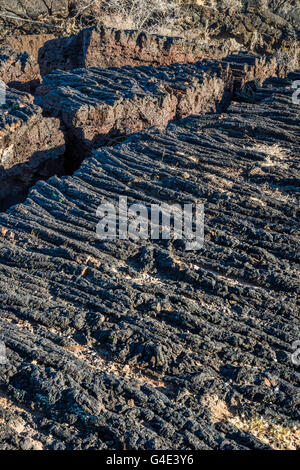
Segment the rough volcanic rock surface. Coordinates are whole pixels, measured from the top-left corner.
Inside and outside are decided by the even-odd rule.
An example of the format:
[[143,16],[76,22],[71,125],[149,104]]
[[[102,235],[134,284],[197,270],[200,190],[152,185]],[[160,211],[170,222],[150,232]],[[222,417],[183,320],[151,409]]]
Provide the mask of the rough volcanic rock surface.
[[210,41],[216,41],[221,43],[228,38],[234,39],[245,48],[253,51],[257,53],[267,53],[274,54],[280,50],[294,54],[295,52],[299,55],[299,44],[300,36],[299,21],[292,24],[290,20],[284,18],[276,14],[272,10],[265,8],[259,8],[256,2],[247,2],[249,5],[242,11],[230,10],[228,7],[222,10],[192,5],[186,6],[186,20],[183,22],[185,29],[196,28],[203,37],[209,37]]
[[120,67],[126,65],[138,66],[143,65],[166,65],[174,63],[193,63],[203,59],[220,59],[229,53],[228,48],[220,46],[212,46],[195,42],[190,42],[181,38],[165,37],[138,31],[124,31],[102,27],[85,28],[76,35],[54,39],[47,42],[39,51],[39,62],[43,76],[57,69],[68,70],[84,67]]
[[[23,199],[29,187],[38,179],[56,173],[55,166],[58,174],[63,174],[63,165],[60,161],[65,149],[64,142],[64,136],[60,128],[60,120],[53,118],[43,117],[41,108],[33,104],[33,97],[27,94],[7,88],[6,93],[6,103],[0,107],[0,205],[2,210],[14,203]],[[49,170],[52,165],[52,171]]]
[[70,0],[0,0],[0,40],[7,38],[22,36],[24,35],[47,34],[52,33],[56,35],[64,33],[61,24],[66,22],[70,12]]
[[72,147],[76,149],[80,148],[82,152],[81,160],[92,147],[105,141],[110,137],[124,135],[141,130],[146,127],[157,126],[166,126],[172,119],[189,115],[193,113],[215,111],[229,103],[229,98],[232,82],[230,73],[218,63],[190,64],[176,64],[155,68],[151,67],[129,67],[102,69],[98,68],[78,69],[71,72],[57,71],[44,77],[43,86],[39,89],[36,101],[40,104],[47,115],[60,118],[65,126],[67,135]]
[[26,52],[32,56],[37,62],[39,54],[39,50],[43,47],[46,42],[51,40],[56,37],[52,34],[32,34],[28,35],[24,34],[23,35],[13,36],[9,36],[2,40],[3,45],[8,45],[17,52],[22,53]]
[[22,53],[18,53],[8,46],[0,47],[0,77],[3,82],[9,86],[26,92],[33,92],[40,83],[41,77],[39,71],[39,66],[35,59],[26,52]]
[[300,7],[299,0],[268,0],[268,7],[277,14],[293,24],[299,30],[300,20]]
[[221,111],[228,106],[234,90],[238,90],[249,81],[257,80],[261,81],[282,71],[275,58],[266,58],[244,53],[227,56],[223,61],[212,61],[203,60],[194,64],[175,64],[157,67],[147,66],[133,67],[76,69],[71,72],[58,70],[44,77],[43,84],[38,91],[36,101],[48,116],[59,117],[64,125],[70,148],[80,149],[82,160],[89,152],[91,148],[104,143],[112,137],[121,136],[153,126],[166,126],[169,121],[194,114]]
[[[187,6],[178,8],[179,12],[175,34],[191,37],[191,33],[196,39],[208,44],[214,44],[214,48],[202,46],[201,54],[215,50],[217,59],[225,43],[230,47],[231,51],[243,48],[259,53],[269,53],[273,54],[280,50],[291,55],[295,53],[299,55],[299,38],[300,10],[298,0],[273,0],[267,1],[250,0],[243,2],[243,9],[236,9],[232,3],[226,0],[217,2],[215,8],[209,7],[209,2],[201,2],[197,5],[187,1]],[[85,26],[93,26],[105,22],[99,13],[90,14],[89,9],[76,10],[68,0],[0,0],[0,32],[4,36],[16,36],[26,34],[53,34],[57,37],[69,34],[74,31],[78,31]],[[128,56],[135,60],[138,52],[142,54],[148,64],[149,54],[135,43],[135,34],[121,33],[122,40],[109,34],[105,37],[111,37],[111,44],[107,43],[102,47],[109,53],[114,53],[121,62],[120,47],[124,47]],[[160,48],[163,60],[157,56],[158,63],[167,63],[172,56],[179,58],[186,47],[177,40],[173,41],[172,54],[166,53],[163,45],[164,41],[157,38],[152,44],[154,59]],[[92,32],[91,44],[98,48],[100,36]],[[150,15],[144,26],[151,31],[151,24],[157,20]],[[116,18],[116,27],[118,27],[118,17],[114,9],[112,13]],[[53,52],[50,60],[54,62]],[[188,50],[187,57],[192,57]],[[66,44],[59,41],[55,44]],[[111,60],[106,60],[111,65]],[[91,51],[95,54],[92,46]],[[107,16],[107,11],[103,13]]]
[[221,63],[224,68],[229,67],[231,74],[233,75],[236,89],[251,81],[256,80],[262,83],[265,80],[270,77],[281,76],[285,77],[287,73],[291,71],[288,66],[282,65],[275,56],[268,57],[264,56],[260,56],[244,51],[239,51],[238,53],[234,53],[222,59]]
[[[296,223],[296,190],[300,147],[298,138],[299,106],[291,102],[290,82],[300,78],[299,72],[287,80],[273,79],[259,93],[262,102],[254,105],[233,104],[226,113],[192,117],[170,125],[166,131],[152,129],[133,136],[121,145],[96,151],[73,177],[55,178],[36,184],[26,202],[1,215],[0,268],[0,338],[6,343],[8,364],[0,366],[0,448],[5,449],[259,449],[300,446],[297,432],[299,368],[291,362],[292,343],[299,338],[299,312],[297,308],[299,239]],[[162,203],[204,202],[205,206],[205,245],[199,252],[185,251],[184,242],[153,240],[99,240],[96,236],[96,209],[102,201],[117,203],[120,195],[127,195],[129,202]],[[255,418],[268,425],[267,434],[253,433],[251,424]],[[273,426],[283,426],[282,435],[292,437],[289,442],[275,436]]]
[[9,17],[18,16],[22,18],[34,20],[41,20],[41,19],[53,16],[54,17],[64,17],[68,15],[69,9],[69,0],[0,0],[0,12],[4,14],[5,12]]
[[[57,69],[68,71],[77,68],[99,67],[103,68],[129,66],[149,65],[156,66],[177,63],[194,63],[206,59],[220,60],[229,56],[235,60],[239,53],[241,57],[241,64],[254,65],[254,61],[258,63],[257,72],[262,62],[266,61],[265,57],[258,58],[253,55],[253,63],[249,62],[250,55],[241,51],[231,54],[227,47],[202,44],[198,42],[189,42],[183,39],[152,35],[136,31],[120,31],[109,28],[99,27],[84,29],[77,35],[55,39],[46,42],[39,52],[39,63],[42,75],[46,75]],[[288,64],[283,63],[281,69],[288,68]],[[264,78],[271,76],[270,69]],[[271,59],[270,63],[275,63]]]

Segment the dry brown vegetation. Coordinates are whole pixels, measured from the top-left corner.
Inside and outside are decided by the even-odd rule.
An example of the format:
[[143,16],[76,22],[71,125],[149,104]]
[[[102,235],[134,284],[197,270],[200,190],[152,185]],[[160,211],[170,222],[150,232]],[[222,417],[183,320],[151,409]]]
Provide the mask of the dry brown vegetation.
[[204,6],[211,9],[224,8],[232,8],[236,10],[240,10],[242,6],[241,0],[225,0],[221,2],[217,0],[75,0],[74,5],[77,18],[84,13],[89,13],[93,19],[95,23],[110,27],[114,27],[120,29],[135,29],[144,30],[151,33],[166,35],[183,35],[182,23],[186,20],[185,16],[187,12],[182,8],[187,5],[193,5]]
[[237,413],[236,410],[232,410],[228,408],[227,404],[216,395],[210,395],[208,394],[202,398],[202,405],[210,411],[213,422],[219,422],[223,420],[228,422],[235,427],[243,431],[250,433],[261,441],[270,446],[276,450],[296,450],[300,444],[300,428],[292,428],[279,424],[275,424],[270,422],[259,416],[255,416],[251,418],[244,417],[242,412]]
[[174,0],[170,1],[166,0],[77,0],[75,6],[76,13],[79,17],[84,12],[88,12],[96,23],[106,26],[121,29],[137,29],[160,34],[179,34],[180,32],[178,25],[181,12],[180,10],[181,0]]

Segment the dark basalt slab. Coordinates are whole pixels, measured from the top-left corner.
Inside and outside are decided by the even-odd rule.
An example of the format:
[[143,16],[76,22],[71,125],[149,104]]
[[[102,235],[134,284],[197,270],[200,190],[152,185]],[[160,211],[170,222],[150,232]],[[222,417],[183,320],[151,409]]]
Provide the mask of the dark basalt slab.
[[103,69],[98,68],[78,69],[71,72],[57,71],[44,77],[43,84],[37,92],[36,102],[41,106],[46,115],[60,118],[65,128],[70,150],[74,149],[81,160],[94,148],[113,137],[126,135],[153,126],[165,127],[171,120],[192,114],[223,110],[229,104],[233,87],[233,80],[230,72],[218,63],[177,64],[159,67],[127,67]]
[[46,75],[57,69],[68,71],[77,68],[88,67],[99,67],[103,68],[114,67],[148,65],[169,65],[173,63],[193,63],[203,59],[220,59],[229,53],[228,48],[220,46],[216,46],[187,41],[182,38],[166,37],[133,30],[128,31],[96,26],[84,29],[77,34],[67,37],[57,38],[46,42],[39,52],[39,61],[42,75]]
[[[44,77],[42,87],[38,88],[36,101],[48,116],[59,117],[65,129],[70,155],[71,166],[75,168],[92,149],[107,142],[112,138],[123,136],[153,126],[165,126],[172,120],[195,114],[226,110],[231,100],[234,92],[238,91],[249,81],[262,81],[271,76],[284,73],[278,66],[276,59],[256,56],[252,54],[240,53],[228,56],[222,61],[203,61],[192,64],[175,64],[156,67],[150,66],[110,68],[106,69],[98,68],[76,69],[71,72],[58,70]],[[73,148],[79,156],[74,155]]]
[[9,17],[18,16],[22,18],[34,20],[39,20],[52,17],[54,18],[67,16],[69,9],[69,0],[36,0],[32,1],[26,0],[0,0],[0,9],[3,14],[2,18],[5,18],[5,14]]
[[[182,25],[187,32],[192,28],[196,28],[203,38],[208,37],[212,41],[221,44],[229,38],[234,39],[241,47],[259,54],[275,54],[279,52],[287,52],[291,58],[296,54],[299,60],[300,29],[299,28],[299,10],[298,6],[294,0],[286,0],[282,3],[277,0],[269,0],[269,8],[265,7],[267,2],[252,0],[243,2],[243,6],[242,11],[236,9],[226,1],[219,3],[220,8],[208,8],[207,5],[195,5],[188,3],[184,8],[185,10],[182,15],[183,20]],[[187,18],[186,25],[184,19]]]
[[[273,79],[259,91],[262,101],[258,104],[233,104],[227,112],[187,118],[163,130],[151,129],[132,136],[121,145],[96,151],[73,177],[53,178],[34,187],[26,201],[0,216],[0,338],[6,343],[8,364],[0,367],[0,448],[5,449],[45,448],[49,449],[267,449],[269,445],[237,424],[257,416],[271,424],[280,424],[293,433],[296,446],[297,392],[300,371],[291,361],[292,343],[299,338],[297,251],[299,239],[296,223],[296,186],[299,176],[299,105],[292,104],[290,82],[300,78],[299,72],[287,80]],[[198,201],[205,203],[205,245],[201,251],[187,252],[181,243],[170,241],[102,241],[96,238],[96,208],[104,201],[117,202],[120,195],[127,195],[129,202],[148,203]],[[219,415],[205,403],[207,397],[217,396],[231,413]],[[268,440],[270,446],[283,445],[270,434]],[[20,430],[20,422],[26,430],[26,440]]]
[[264,66],[266,72],[269,67],[275,74],[276,70],[275,63],[281,70],[281,74],[289,70],[289,64],[274,58],[261,57],[240,51],[234,52],[229,50],[227,46],[213,45],[197,42],[190,42],[185,39],[159,36],[137,31],[125,31],[102,27],[85,28],[79,34],[68,37],[57,38],[46,42],[39,52],[39,63],[42,75],[46,75],[58,69],[68,71],[78,68],[88,68],[93,67],[104,68],[130,66],[151,65],[155,67],[162,65],[170,65],[176,63],[194,63],[204,60],[221,60],[230,54],[234,53],[232,61],[237,66],[236,71],[245,72],[244,67],[251,66],[251,70],[255,71],[256,75],[262,73]]
[[0,47],[0,77],[2,81],[10,87],[18,89],[27,92],[34,92],[37,87],[40,83],[41,77],[39,71],[39,65],[33,57],[27,53],[18,53],[8,46]]
[[60,121],[55,118],[42,116],[42,109],[33,104],[33,96],[16,90],[7,88],[5,104],[0,107],[0,206],[2,210],[14,203],[23,200],[28,190],[38,179],[55,174],[63,174],[63,156],[65,149],[64,135],[60,129]]

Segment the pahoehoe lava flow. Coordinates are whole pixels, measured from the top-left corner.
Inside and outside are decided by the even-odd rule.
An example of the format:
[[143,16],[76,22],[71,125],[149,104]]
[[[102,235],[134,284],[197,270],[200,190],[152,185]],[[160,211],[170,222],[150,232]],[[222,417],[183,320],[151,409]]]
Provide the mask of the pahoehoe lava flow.
[[[299,164],[300,146],[299,121],[300,107],[296,87],[300,84],[298,12],[273,1],[249,1],[242,11],[223,7],[223,0],[209,11],[205,29],[210,32],[210,40],[184,38],[185,24],[181,38],[134,30],[114,29],[103,24],[93,24],[92,9],[79,15],[67,0],[39,1],[31,9],[19,0],[13,15],[28,21],[23,28],[0,1],[0,450],[263,450],[300,448],[299,407],[299,354],[294,353],[300,338],[299,307]],[[100,239],[96,231],[99,220],[98,207],[104,202],[116,207],[124,196],[130,205],[204,205],[204,244],[201,249],[189,250],[184,239],[118,238]],[[202,13],[207,3],[181,6],[202,33]],[[253,46],[250,31],[264,19],[259,42]],[[285,58],[293,50],[293,61]],[[226,18],[232,13],[232,25]]]

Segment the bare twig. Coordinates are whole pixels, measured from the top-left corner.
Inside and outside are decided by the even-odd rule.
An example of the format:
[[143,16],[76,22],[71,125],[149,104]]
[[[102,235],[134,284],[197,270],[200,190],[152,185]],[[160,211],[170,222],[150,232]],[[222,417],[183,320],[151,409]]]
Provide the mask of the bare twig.
[[9,15],[10,14],[2,13],[0,11],[0,17],[17,20],[30,23],[39,24],[45,26],[62,29],[62,27],[60,26],[42,22],[34,20],[26,19],[13,14]]

